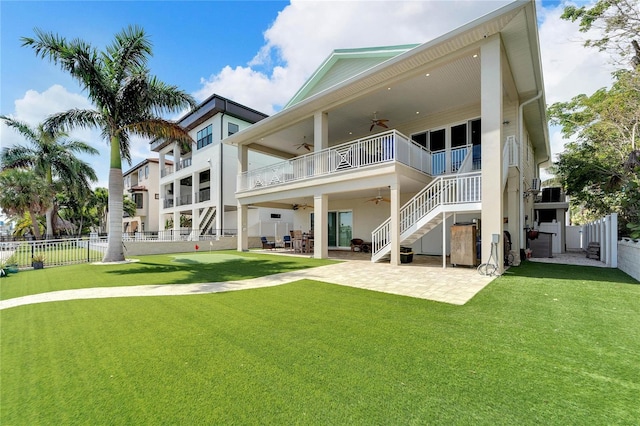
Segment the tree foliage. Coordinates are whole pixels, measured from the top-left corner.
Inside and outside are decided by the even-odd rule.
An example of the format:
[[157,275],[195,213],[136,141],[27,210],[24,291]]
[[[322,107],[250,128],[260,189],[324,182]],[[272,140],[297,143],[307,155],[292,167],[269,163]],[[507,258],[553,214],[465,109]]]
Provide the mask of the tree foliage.
[[124,260],[122,241],[123,191],[122,158],[130,162],[130,134],[136,134],[146,137],[175,141],[190,147],[193,142],[187,131],[176,123],[162,118],[163,114],[174,113],[196,105],[193,97],[173,86],[165,84],[150,74],[146,64],[152,53],[151,44],[143,29],[131,26],[116,34],[112,43],[101,52],[81,39],[68,40],[55,34],[36,29],[34,38],[22,37],[23,45],[31,47],[37,56],[47,59],[59,66],[80,84],[95,108],[87,110],[74,109],[51,116],[47,119],[46,126],[53,129],[66,129],[74,127],[101,129],[103,137],[110,145],[109,198],[109,243],[103,262],[116,262]]
[[639,148],[640,116],[640,46],[638,42],[640,27],[640,6],[635,0],[599,0],[590,7],[567,6],[562,18],[573,21],[579,21],[580,30],[586,32],[596,27],[602,30],[602,39],[588,39],[584,45],[608,52],[620,63],[620,58],[631,58],[627,63],[632,67],[624,66],[615,72],[612,87],[598,90],[590,96],[581,94],[566,102],[555,103],[548,110],[552,124],[561,126],[563,137],[573,140],[566,144],[552,170],[561,181],[568,195],[572,196],[572,211],[574,220],[590,220],[614,212],[619,213],[621,233],[640,236],[640,154]]
[[637,0],[599,0],[590,7],[585,6],[579,7],[572,5],[565,7],[562,18],[573,22],[579,21],[580,30],[585,33],[593,29],[599,29],[603,34],[602,38],[585,40],[585,46],[597,48],[601,51],[608,51],[616,61],[627,61],[635,68],[640,65],[640,44],[638,38],[640,34],[640,7]]

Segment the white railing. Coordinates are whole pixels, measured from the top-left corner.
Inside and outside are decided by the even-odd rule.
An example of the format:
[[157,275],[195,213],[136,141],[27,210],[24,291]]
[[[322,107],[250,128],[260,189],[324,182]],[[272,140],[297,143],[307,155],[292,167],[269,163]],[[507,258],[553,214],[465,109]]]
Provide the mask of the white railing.
[[[481,176],[479,172],[472,173],[438,177],[404,205],[400,210],[399,220],[400,224],[400,235],[402,235],[439,206],[470,203],[476,203],[481,201]],[[391,223],[390,218],[372,232],[372,252],[374,256],[388,246],[390,242]]]
[[44,240],[0,243],[0,250],[3,254],[2,259],[8,264],[16,265],[19,268],[28,268],[32,266],[32,259],[42,257],[45,266],[58,266],[82,263],[101,261],[107,249],[107,242],[106,238],[93,237],[93,238],[82,237],[80,238],[75,238],[51,240]]
[[365,167],[397,161],[431,175],[431,153],[426,149],[395,130],[391,130],[371,137],[349,142],[319,151],[311,153],[269,166],[241,173],[238,177],[237,190],[242,191],[288,183]]
[[502,181],[503,189],[506,184],[508,177],[508,168],[514,166],[519,166],[519,147],[515,136],[512,135],[507,137],[505,143],[503,147],[503,177]]

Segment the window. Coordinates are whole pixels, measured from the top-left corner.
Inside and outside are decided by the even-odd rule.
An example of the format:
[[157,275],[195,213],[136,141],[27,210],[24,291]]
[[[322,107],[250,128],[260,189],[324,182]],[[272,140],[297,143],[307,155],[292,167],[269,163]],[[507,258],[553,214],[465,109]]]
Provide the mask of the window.
[[445,137],[446,133],[445,129],[438,129],[440,130],[429,131],[429,150],[433,152],[436,151],[444,150],[446,146],[446,142]]
[[149,175],[149,165],[146,165],[144,171],[145,179],[147,179]]
[[461,147],[467,145],[467,123],[456,125],[451,127],[451,148]]
[[239,131],[239,127],[238,124],[232,123],[228,123],[228,136],[230,136],[238,132]]
[[132,193],[132,198],[136,205],[137,210],[138,209],[142,209],[143,207],[143,195],[145,194],[139,193],[134,193],[133,195]]
[[427,146],[427,132],[426,132],[421,133],[412,135],[412,140],[422,146],[426,148]]
[[203,148],[204,147],[212,143],[212,125],[210,125],[197,132],[197,149]]

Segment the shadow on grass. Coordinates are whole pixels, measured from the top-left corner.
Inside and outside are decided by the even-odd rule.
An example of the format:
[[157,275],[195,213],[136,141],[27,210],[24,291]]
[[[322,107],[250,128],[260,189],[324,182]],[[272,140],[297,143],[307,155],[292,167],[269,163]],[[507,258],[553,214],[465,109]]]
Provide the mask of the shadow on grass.
[[571,265],[545,263],[531,262],[523,262],[520,266],[510,268],[507,273],[508,275],[541,279],[547,278],[551,279],[608,282],[624,284],[640,284],[638,281],[618,269]]
[[[316,266],[293,261],[287,261],[282,259],[272,260],[247,257],[243,259],[239,257],[218,262],[209,263],[187,258],[174,259],[171,264],[142,260],[126,269],[110,271],[106,273],[135,280],[142,284],[144,280],[143,276],[147,276],[151,274],[167,274],[167,279],[163,284],[182,284],[223,282],[249,279],[287,272],[291,272]],[[133,278],[140,275],[141,279]]]

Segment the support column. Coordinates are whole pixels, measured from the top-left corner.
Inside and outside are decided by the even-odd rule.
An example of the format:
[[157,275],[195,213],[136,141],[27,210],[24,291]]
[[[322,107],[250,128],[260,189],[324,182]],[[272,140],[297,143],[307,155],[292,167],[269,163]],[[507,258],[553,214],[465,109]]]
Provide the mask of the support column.
[[237,221],[238,225],[237,234],[237,251],[248,251],[248,230],[247,226],[248,218],[248,207],[239,203],[238,202],[237,211]]
[[314,151],[319,151],[323,149],[328,148],[328,114],[325,112],[316,112],[314,115]]
[[400,200],[400,184],[396,182],[390,186],[390,201],[391,199],[390,208],[390,248],[391,252],[390,265],[401,265],[400,252],[400,214],[399,214],[401,205]]
[[520,175],[518,171],[515,167],[509,167],[509,174],[507,183],[508,193],[507,209],[508,213],[508,223],[507,228],[509,231],[511,238],[511,246],[514,256],[514,265],[519,265],[521,260],[520,257],[520,239],[521,230],[519,229],[520,219],[520,207],[522,203],[522,197],[520,193]]
[[324,194],[314,196],[314,222],[313,226],[314,232],[314,258],[323,259],[328,257],[328,241],[327,239],[328,235],[327,231],[328,227],[328,196]]
[[447,228],[446,223],[446,212],[443,211],[442,214],[442,265],[443,269],[446,269],[446,232]]
[[176,211],[173,212],[173,240],[177,242],[180,238],[180,212],[176,210]]
[[[248,251],[248,236],[247,232],[248,212],[248,207],[238,202],[237,207],[237,251]],[[248,171],[248,148],[241,144],[238,148],[238,172],[241,173]],[[217,211],[217,215],[224,214],[223,212]]]
[[501,42],[499,34],[488,38],[481,48],[481,108],[482,128],[481,132],[482,178],[482,209],[481,220],[482,256],[481,263],[487,262],[492,252],[492,241],[493,235],[498,235],[497,253],[492,254],[498,259],[492,259],[492,263],[497,264],[499,273],[503,272],[504,268],[503,255],[503,188],[502,180],[503,162],[503,151],[502,118],[503,102],[501,54]]

